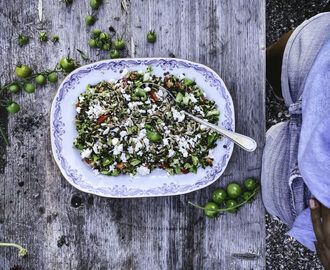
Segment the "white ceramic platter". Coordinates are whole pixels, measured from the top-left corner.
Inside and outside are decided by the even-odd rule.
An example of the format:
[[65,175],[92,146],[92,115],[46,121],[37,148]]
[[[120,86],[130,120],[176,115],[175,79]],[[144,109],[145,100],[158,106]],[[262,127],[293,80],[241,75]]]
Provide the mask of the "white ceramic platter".
[[54,158],[66,180],[79,190],[101,196],[119,198],[147,197],[177,195],[191,192],[206,187],[218,179],[224,171],[230,159],[233,149],[233,143],[224,137],[213,151],[214,155],[213,167],[199,168],[197,174],[192,173],[169,176],[165,171],[157,169],[147,176],[136,176],[120,175],[116,177],[111,177],[103,175],[95,175],[90,167],[81,159],[79,151],[73,148],[73,140],[78,136],[74,123],[76,113],[74,103],[77,99],[79,94],[85,91],[88,84],[96,84],[104,80],[121,78],[120,70],[126,69],[130,70],[145,71],[149,64],[153,69],[153,75],[162,76],[164,72],[179,74],[184,73],[187,78],[195,79],[197,84],[203,89],[208,99],[215,100],[221,113],[219,125],[233,131],[235,126],[234,115],[234,109],[232,99],[222,79],[211,69],[204,65],[180,59],[164,58],[137,58],[135,59],[121,59],[101,61],[77,68],[65,78],[59,87],[51,108],[51,144]]

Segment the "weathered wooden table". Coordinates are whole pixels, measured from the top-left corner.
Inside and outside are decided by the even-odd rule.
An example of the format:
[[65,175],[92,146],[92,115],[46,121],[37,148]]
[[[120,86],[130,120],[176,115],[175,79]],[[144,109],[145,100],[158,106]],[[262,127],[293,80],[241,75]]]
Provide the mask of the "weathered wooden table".
[[[265,234],[264,213],[260,193],[253,205],[247,205],[236,215],[228,214],[217,219],[207,219],[201,211],[188,205],[187,200],[202,204],[207,203],[213,189],[233,181],[241,182],[247,177],[260,178],[261,160],[265,130],[264,90],[265,86],[265,2],[261,0],[158,1],[154,0],[131,0],[128,4],[128,13],[122,10],[120,0],[106,1],[97,12],[98,19],[95,25],[105,31],[110,25],[122,34],[128,45],[127,56],[131,54],[130,39],[135,39],[135,57],[171,56],[183,58],[203,63],[216,70],[225,81],[234,100],[237,131],[253,137],[257,140],[259,147],[254,153],[248,153],[236,147],[227,170],[217,182],[207,188],[183,196],[156,198],[130,199],[106,199],[83,193],[74,188],[63,178],[54,162],[50,148],[49,117],[50,105],[57,88],[50,84],[38,88],[35,94],[28,95],[24,91],[12,97],[23,106],[17,115],[8,115],[1,109],[1,124],[7,127],[12,146],[7,148],[1,140],[0,165],[0,242],[17,242],[29,249],[29,256],[23,259],[18,258],[16,248],[0,248],[0,269],[8,269],[16,264],[28,269],[235,269],[265,269]],[[24,1],[16,0],[0,4],[1,85],[14,77],[14,65],[18,62],[29,64],[35,71],[54,67],[61,57],[69,54],[76,59],[81,59],[76,49],[85,50],[92,60],[108,58],[108,53],[91,50],[87,44],[92,28],[85,25],[84,18],[90,12],[89,1],[75,0],[73,4],[67,7],[58,0],[43,0],[43,20],[39,22],[37,0]],[[61,41],[55,45],[50,42],[41,45],[36,34],[45,30],[49,35],[58,34]],[[32,37],[29,44],[21,49],[17,44],[16,37],[22,32]],[[154,45],[146,43],[146,32],[154,28],[159,36]],[[58,240],[65,235],[64,245],[58,248]]]

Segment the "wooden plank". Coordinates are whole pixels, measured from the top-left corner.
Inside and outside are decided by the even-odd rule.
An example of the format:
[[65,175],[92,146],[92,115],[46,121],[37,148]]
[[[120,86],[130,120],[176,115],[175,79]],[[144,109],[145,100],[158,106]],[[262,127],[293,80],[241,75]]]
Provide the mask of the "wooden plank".
[[[50,84],[37,90],[35,94],[20,93],[14,97],[24,108],[18,115],[10,116],[8,127],[13,146],[7,149],[5,173],[0,175],[0,240],[18,242],[29,248],[30,254],[27,259],[18,259],[16,250],[0,248],[0,269],[8,269],[16,263],[30,269],[265,269],[265,240],[264,211],[259,194],[257,201],[241,210],[237,215],[227,215],[215,220],[206,219],[202,212],[187,205],[188,200],[203,204],[209,200],[213,189],[233,181],[242,182],[244,178],[253,176],[259,180],[265,129],[264,95],[265,3],[261,0],[162,1],[149,0],[129,2],[129,14],[122,11],[119,0],[105,2],[98,12],[98,20],[95,26],[105,30],[111,25],[129,42],[132,35],[136,46],[136,57],[173,55],[206,64],[218,72],[224,79],[233,97],[235,108],[237,131],[256,138],[259,146],[255,153],[248,153],[236,148],[224,176],[210,187],[184,196],[137,199],[106,199],[82,193],[70,186],[61,175],[53,160],[50,148],[49,119],[49,108],[56,89]],[[69,54],[78,59],[77,48],[88,53],[95,60],[109,57],[107,52],[101,52],[98,56],[95,50],[89,50],[87,42],[92,28],[85,26],[84,18],[90,11],[87,1],[76,1],[68,8],[57,0],[43,0],[44,21],[39,23],[37,7],[37,1],[15,1],[0,5],[2,38],[0,42],[2,65],[3,65],[1,83],[8,79],[8,72],[17,61],[31,65],[35,70],[53,67],[61,56]],[[61,38],[58,44],[40,44],[35,36],[39,29],[45,29],[49,35],[57,33]],[[33,37],[28,46],[19,48],[14,37],[22,30]],[[146,32],[154,28],[159,36],[155,45],[146,43]],[[57,241],[62,235],[66,236],[68,245],[57,247]],[[72,207],[72,200],[80,206]]]

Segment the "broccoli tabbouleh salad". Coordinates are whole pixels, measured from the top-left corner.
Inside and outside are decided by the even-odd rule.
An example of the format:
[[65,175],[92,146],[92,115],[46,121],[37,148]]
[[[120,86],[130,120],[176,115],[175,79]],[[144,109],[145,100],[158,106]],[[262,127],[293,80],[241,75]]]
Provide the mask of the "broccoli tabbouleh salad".
[[[101,82],[96,85],[88,85],[86,91],[79,95],[76,105],[77,113],[75,123],[79,135],[74,141],[74,147],[80,150],[81,156],[95,172],[111,176],[116,176],[120,174],[139,175],[146,175],[156,168],[164,169],[171,175],[192,172],[196,173],[198,167],[212,166],[213,159],[212,150],[215,146],[219,135],[200,124],[188,118],[180,110],[184,110],[198,117],[205,119],[211,123],[217,124],[220,113],[215,102],[207,99],[205,94],[202,90],[193,80],[184,77],[184,73],[178,76],[164,72],[164,79],[151,74],[152,68],[148,67],[146,72],[122,70],[122,78],[116,81],[113,79]],[[173,106],[158,88],[147,84],[148,82],[160,85],[170,91],[176,99],[177,106]]]

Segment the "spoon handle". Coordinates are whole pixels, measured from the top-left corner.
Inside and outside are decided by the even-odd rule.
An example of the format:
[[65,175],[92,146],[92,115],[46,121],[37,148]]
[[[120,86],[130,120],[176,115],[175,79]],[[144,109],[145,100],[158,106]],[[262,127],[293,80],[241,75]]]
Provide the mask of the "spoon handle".
[[185,111],[184,112],[185,115],[199,123],[204,125],[226,137],[242,148],[247,151],[252,152],[256,149],[257,145],[256,141],[253,139],[244,135],[230,131],[210,123],[195,116]]

